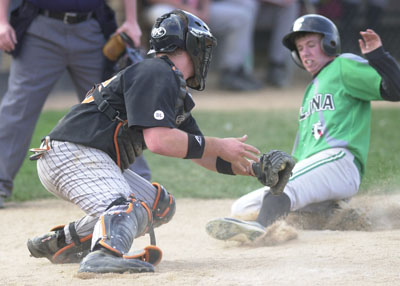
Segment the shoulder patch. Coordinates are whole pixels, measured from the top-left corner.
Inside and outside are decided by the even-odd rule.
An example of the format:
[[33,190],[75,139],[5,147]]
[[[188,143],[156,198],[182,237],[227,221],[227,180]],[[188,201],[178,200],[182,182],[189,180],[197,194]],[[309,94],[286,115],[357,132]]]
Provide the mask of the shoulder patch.
[[160,110],[156,110],[154,113],[154,118],[157,120],[163,120],[164,118],[164,112]]

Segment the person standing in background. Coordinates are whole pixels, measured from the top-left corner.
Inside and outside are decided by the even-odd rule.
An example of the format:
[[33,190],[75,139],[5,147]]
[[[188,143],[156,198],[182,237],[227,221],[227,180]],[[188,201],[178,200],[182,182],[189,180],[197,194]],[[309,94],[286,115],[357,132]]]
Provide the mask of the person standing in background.
[[[35,126],[45,101],[51,90],[63,73],[67,70],[75,87],[79,100],[83,100],[87,91],[91,88],[93,84],[102,80],[104,61],[102,49],[108,37],[114,33],[124,32],[131,37],[136,45],[140,46],[141,29],[137,22],[136,7],[136,1],[124,0],[125,10],[125,22],[118,28],[115,20],[114,13],[103,0],[72,1],[64,0],[51,1],[47,0],[26,0],[12,12],[9,20],[8,13],[11,0],[1,0],[0,5],[0,50],[10,53],[13,57],[8,82],[8,89],[2,100],[0,107],[0,147],[2,151],[0,155],[0,208],[4,207],[4,200],[10,196],[13,188],[13,181],[25,158]],[[146,176],[150,175],[146,162],[138,160],[137,167],[132,167],[139,174]]]
[[290,29],[293,22],[299,15],[300,9],[298,0],[259,0],[258,15],[256,25],[256,30],[263,30],[267,29],[270,31],[268,45],[265,49],[268,51],[265,81],[269,86],[280,88],[287,87],[290,83],[293,66],[290,61],[290,52],[283,48],[281,40]]

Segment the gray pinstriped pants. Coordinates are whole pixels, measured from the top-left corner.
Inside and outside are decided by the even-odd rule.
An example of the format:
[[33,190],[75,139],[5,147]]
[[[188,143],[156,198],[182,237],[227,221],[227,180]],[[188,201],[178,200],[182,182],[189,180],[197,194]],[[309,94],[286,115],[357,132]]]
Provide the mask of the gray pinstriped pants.
[[[106,212],[125,211],[128,207],[125,205],[116,205],[105,211],[112,202],[121,197],[127,197],[133,193],[137,199],[144,201],[151,208],[152,208],[156,193],[155,188],[150,182],[144,179],[129,169],[122,172],[109,155],[100,150],[68,142],[52,141],[52,149],[47,152],[38,160],[37,167],[40,180],[47,190],[57,196],[65,200],[72,202],[85,212],[86,216],[74,222],[77,233],[81,238],[92,233],[99,217]],[[67,225],[64,229],[67,243],[71,243],[71,237]],[[92,241],[97,241],[99,238],[94,235]]]
[[[291,204],[291,211],[295,211],[313,204],[334,200],[339,200],[348,199],[355,195],[358,191],[361,181],[360,175],[356,165],[354,163],[354,157],[351,152],[344,148],[330,148],[317,153],[309,157],[298,162],[294,167],[292,176],[285,188],[284,193],[290,198]],[[241,197],[232,204],[232,215],[240,217],[244,217],[254,213],[258,213],[261,208],[265,192],[269,191],[269,187],[262,187]]]

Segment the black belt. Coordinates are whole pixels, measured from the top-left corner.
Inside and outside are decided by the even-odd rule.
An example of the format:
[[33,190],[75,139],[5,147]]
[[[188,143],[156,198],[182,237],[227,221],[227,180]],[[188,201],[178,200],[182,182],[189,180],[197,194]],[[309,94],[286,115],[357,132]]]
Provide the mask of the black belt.
[[39,13],[50,18],[61,20],[65,23],[68,24],[76,24],[87,20],[91,18],[93,14],[92,12],[85,13],[69,12],[60,12],[45,10],[40,10],[40,12]]

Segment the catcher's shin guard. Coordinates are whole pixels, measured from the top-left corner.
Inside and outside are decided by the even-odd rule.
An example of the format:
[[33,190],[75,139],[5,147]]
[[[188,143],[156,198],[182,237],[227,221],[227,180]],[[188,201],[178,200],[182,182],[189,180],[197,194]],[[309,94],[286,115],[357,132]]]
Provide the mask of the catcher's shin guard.
[[[137,253],[132,255],[128,254],[135,237],[143,235],[151,224],[152,216],[151,211],[144,202],[139,202],[133,197],[131,197],[127,210],[122,212],[106,213],[100,217],[100,224],[96,224],[95,231],[101,231],[101,236],[95,244],[93,248],[93,252],[86,256],[80,265],[79,272],[83,272],[106,273],[111,272],[115,273],[132,272],[153,272],[154,268],[152,264],[146,261],[151,261],[157,263],[161,258],[161,251],[156,247],[150,249],[141,253]],[[154,259],[154,253],[158,257]]]
[[69,228],[73,241],[70,245],[65,242],[64,225],[55,227],[48,233],[28,240],[27,246],[32,256],[38,258],[45,257],[55,264],[72,263],[79,263],[90,251],[92,234],[81,238],[77,235],[75,228],[74,223],[70,223]]
[[148,207],[144,202],[140,202],[132,197],[130,203],[129,201],[127,210],[122,212],[106,213],[100,217],[101,231],[101,239],[95,243],[94,250],[98,249],[100,246],[109,250],[118,256],[122,256],[128,252],[131,247],[134,238],[143,235],[147,230],[151,222],[152,216]]

